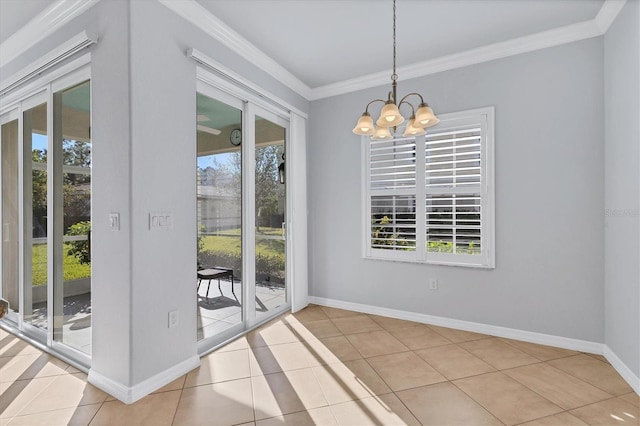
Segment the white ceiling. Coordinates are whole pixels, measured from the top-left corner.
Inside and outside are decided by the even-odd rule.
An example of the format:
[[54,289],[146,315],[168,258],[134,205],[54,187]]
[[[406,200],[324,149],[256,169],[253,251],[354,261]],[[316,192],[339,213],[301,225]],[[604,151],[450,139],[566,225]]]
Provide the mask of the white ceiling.
[[[310,87],[313,88],[391,69],[392,63],[392,0],[197,0],[200,4]],[[397,0],[397,63],[399,67],[421,62],[491,44],[594,19],[605,0]]]
[[[392,63],[392,0],[196,0],[199,4],[311,88],[315,88],[379,72],[390,71]],[[402,67],[508,40],[594,19],[604,4],[605,0],[397,0],[397,66]],[[56,1],[49,0],[0,0],[0,43]]]

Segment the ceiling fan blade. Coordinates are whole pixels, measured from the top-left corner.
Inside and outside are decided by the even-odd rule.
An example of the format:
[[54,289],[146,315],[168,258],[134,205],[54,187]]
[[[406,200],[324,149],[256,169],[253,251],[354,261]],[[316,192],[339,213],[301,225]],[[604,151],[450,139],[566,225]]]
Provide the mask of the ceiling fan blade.
[[202,125],[197,125],[197,130],[214,135],[216,136],[221,134],[222,133],[221,130],[220,130]]

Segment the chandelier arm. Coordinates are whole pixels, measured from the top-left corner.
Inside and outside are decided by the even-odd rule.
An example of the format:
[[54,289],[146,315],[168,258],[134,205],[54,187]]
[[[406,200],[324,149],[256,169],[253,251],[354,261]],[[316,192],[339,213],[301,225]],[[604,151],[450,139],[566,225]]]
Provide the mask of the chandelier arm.
[[405,96],[400,102],[398,105],[398,109],[403,104],[409,105],[411,108],[412,112],[412,116],[416,115],[415,114],[415,110],[413,105],[410,102],[403,100],[407,97]]
[[409,96],[414,95],[415,95],[419,97],[421,101],[421,103],[425,103],[423,97],[419,93],[413,92],[406,95],[401,99],[400,103],[405,102],[407,101],[405,101]]
[[374,100],[373,100],[367,104],[365,109],[365,113],[368,113],[368,109],[370,105],[376,102],[380,102],[385,103],[387,102],[381,99],[376,99]]

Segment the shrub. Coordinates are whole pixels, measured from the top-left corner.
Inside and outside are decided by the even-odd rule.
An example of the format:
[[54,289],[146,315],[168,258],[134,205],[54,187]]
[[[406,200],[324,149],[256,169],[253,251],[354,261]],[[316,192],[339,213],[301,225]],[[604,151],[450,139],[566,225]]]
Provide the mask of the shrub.
[[372,235],[371,244],[376,247],[385,248],[380,246],[390,246],[389,248],[409,250],[410,242],[398,233],[394,233],[394,227],[390,226],[386,226],[392,221],[385,214],[378,222],[376,219],[372,219]]
[[[453,242],[445,242],[440,240],[438,241],[431,241],[427,243],[427,252],[448,253],[453,253]],[[481,254],[481,248],[474,245],[476,244],[472,241],[465,247],[458,245],[456,248],[456,253],[461,254],[466,254],[477,255]]]
[[[72,241],[67,243],[69,247],[67,253],[70,256],[74,256],[79,260],[80,264],[89,264],[91,260],[90,257],[90,241],[88,240],[76,241]],[[67,235],[73,236],[84,235],[88,235],[91,230],[91,221],[82,221],[70,226]]]
[[429,252],[448,253],[453,253],[453,243],[451,242],[444,242],[442,240],[438,241],[431,241],[427,243],[427,251]]
[[[222,250],[206,250],[200,253],[199,262],[206,267],[214,267],[218,266],[224,268],[233,269],[235,279],[242,279],[242,264],[240,254]],[[270,277],[270,281],[275,282],[284,282],[285,276],[285,260],[283,256],[256,253],[256,275],[259,277]]]

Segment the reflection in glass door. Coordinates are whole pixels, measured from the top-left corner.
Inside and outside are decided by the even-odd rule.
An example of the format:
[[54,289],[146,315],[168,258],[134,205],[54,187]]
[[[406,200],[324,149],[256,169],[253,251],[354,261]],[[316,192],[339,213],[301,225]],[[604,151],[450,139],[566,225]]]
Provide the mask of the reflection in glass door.
[[47,228],[48,205],[47,182],[47,104],[43,103],[23,112],[24,184],[24,221],[25,225],[24,236],[25,241],[24,290],[24,305],[23,320],[32,325],[45,330],[48,328],[47,308],[48,292],[48,251]]
[[197,93],[197,227],[198,267],[196,288],[198,305],[197,328],[198,340],[222,340],[242,325],[243,318],[242,301],[243,290],[242,283],[243,248],[242,243],[242,102],[223,94],[209,91],[217,99]]
[[270,312],[276,311],[287,304],[286,273],[286,189],[285,145],[286,128],[260,116],[256,115],[255,120],[255,270],[255,297],[256,321],[260,321]]
[[18,220],[19,210],[18,185],[18,119],[1,124],[0,145],[2,187],[2,233],[2,297],[9,302],[10,310],[15,313],[19,313],[19,264],[18,260],[19,246],[19,224]]
[[[54,94],[54,114],[53,153],[49,161],[53,161],[53,198],[54,216],[49,224],[53,232],[53,245],[49,252],[50,258],[63,260],[53,265],[53,313],[54,339],[87,354],[91,354],[91,148],[90,81],[78,85]],[[62,210],[62,216],[55,213]]]

